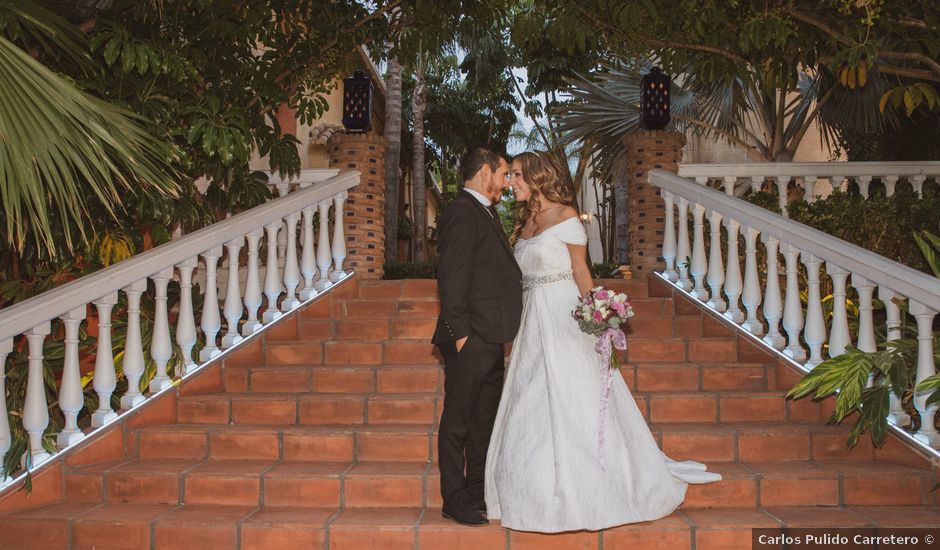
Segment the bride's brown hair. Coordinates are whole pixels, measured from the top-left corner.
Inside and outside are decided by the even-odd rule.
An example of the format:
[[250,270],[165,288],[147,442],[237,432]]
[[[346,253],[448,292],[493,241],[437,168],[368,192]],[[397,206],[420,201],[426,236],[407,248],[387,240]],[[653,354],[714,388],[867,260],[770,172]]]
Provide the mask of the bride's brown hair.
[[573,190],[566,172],[553,154],[546,152],[524,152],[512,158],[512,162],[519,161],[523,178],[530,188],[531,196],[526,202],[516,202],[514,213],[514,229],[510,239],[513,244],[517,241],[523,228],[530,219],[537,220],[541,209],[539,197],[543,196],[550,201],[568,206],[574,206]]

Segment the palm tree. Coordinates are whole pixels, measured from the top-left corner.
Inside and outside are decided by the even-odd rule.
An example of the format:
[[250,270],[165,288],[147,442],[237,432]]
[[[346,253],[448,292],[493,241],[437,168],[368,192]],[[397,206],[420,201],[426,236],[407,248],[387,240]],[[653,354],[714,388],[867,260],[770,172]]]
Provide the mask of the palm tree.
[[414,223],[414,259],[419,262],[427,260],[427,220],[426,203],[424,121],[426,102],[425,98],[427,61],[425,53],[419,51],[415,66],[415,75],[416,81],[412,101],[413,123],[412,196]]
[[[169,164],[176,152],[149,133],[147,120],[83,92],[74,84],[48,69],[9,40],[0,35],[0,167],[0,194],[3,204],[5,238],[14,251],[21,251],[28,240],[48,257],[70,251],[93,235],[96,224],[91,209],[101,209],[113,218],[120,214],[123,200],[130,195],[157,193],[173,196],[177,194],[176,174]],[[70,24],[31,2],[15,1],[6,5],[3,14],[15,20],[20,30],[26,29],[33,39],[79,60],[86,56],[83,39]]]
[[384,130],[384,134],[387,144],[384,156],[385,172],[385,194],[386,200],[384,217],[385,221],[385,252],[387,260],[394,261],[398,259],[398,208],[401,174],[400,162],[401,150],[402,98],[402,68],[397,56],[390,56],[387,64],[386,85],[386,120]]

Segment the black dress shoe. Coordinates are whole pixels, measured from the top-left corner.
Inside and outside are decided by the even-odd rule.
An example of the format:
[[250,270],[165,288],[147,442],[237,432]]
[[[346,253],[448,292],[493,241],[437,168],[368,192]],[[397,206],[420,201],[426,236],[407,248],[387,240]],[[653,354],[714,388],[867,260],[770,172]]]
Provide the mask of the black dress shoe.
[[485,516],[487,512],[487,508],[485,503],[486,502],[482,500],[472,504],[471,507],[472,509],[480,514]]
[[444,507],[442,510],[442,517],[450,520],[462,525],[471,526],[482,526],[486,525],[490,522],[478,512],[470,508],[456,507]]

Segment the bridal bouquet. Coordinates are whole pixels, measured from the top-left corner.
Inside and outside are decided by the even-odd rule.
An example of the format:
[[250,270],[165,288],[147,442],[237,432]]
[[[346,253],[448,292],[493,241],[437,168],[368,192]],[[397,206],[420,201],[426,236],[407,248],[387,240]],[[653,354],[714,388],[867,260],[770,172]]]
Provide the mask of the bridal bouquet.
[[600,364],[603,371],[597,440],[597,455],[602,471],[604,467],[604,427],[609,401],[609,392],[612,379],[612,369],[619,369],[619,362],[614,350],[626,350],[626,337],[621,327],[626,320],[635,315],[626,295],[612,291],[599,286],[590,290],[585,296],[581,298],[572,313],[582,331],[599,338],[594,350],[600,355]]
[[626,320],[635,315],[626,294],[614,292],[599,286],[590,290],[585,296],[580,299],[578,304],[572,312],[572,316],[576,319],[582,332],[600,337],[595,349],[604,359],[603,366],[616,369],[620,366],[616,354],[612,353],[612,347],[619,350],[626,350],[626,338],[621,327]]

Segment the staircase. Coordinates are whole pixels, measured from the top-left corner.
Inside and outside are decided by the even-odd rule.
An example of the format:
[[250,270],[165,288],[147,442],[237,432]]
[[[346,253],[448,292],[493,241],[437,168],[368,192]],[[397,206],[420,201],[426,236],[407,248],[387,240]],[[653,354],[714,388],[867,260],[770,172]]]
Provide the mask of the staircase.
[[928,493],[939,477],[924,454],[890,435],[884,448],[875,451],[864,437],[855,450],[845,450],[847,428],[825,425],[832,402],[786,401],[785,393],[799,378],[797,371],[654,276],[648,281],[606,281],[607,285],[629,293],[635,312],[626,363],[621,371],[665,452],[673,458],[701,460],[725,478],[719,483],[690,487],[684,505],[666,519],[603,531],[544,535],[504,530],[497,523],[481,528],[462,527],[441,519],[435,424],[441,412],[443,375],[430,340],[439,307],[434,281],[347,281],[297,313],[292,314],[142,408],[34,473],[33,493],[9,492],[0,498],[0,546],[13,549],[78,548],[329,548],[333,549],[586,548],[751,548],[751,527],[940,526],[938,492]]

